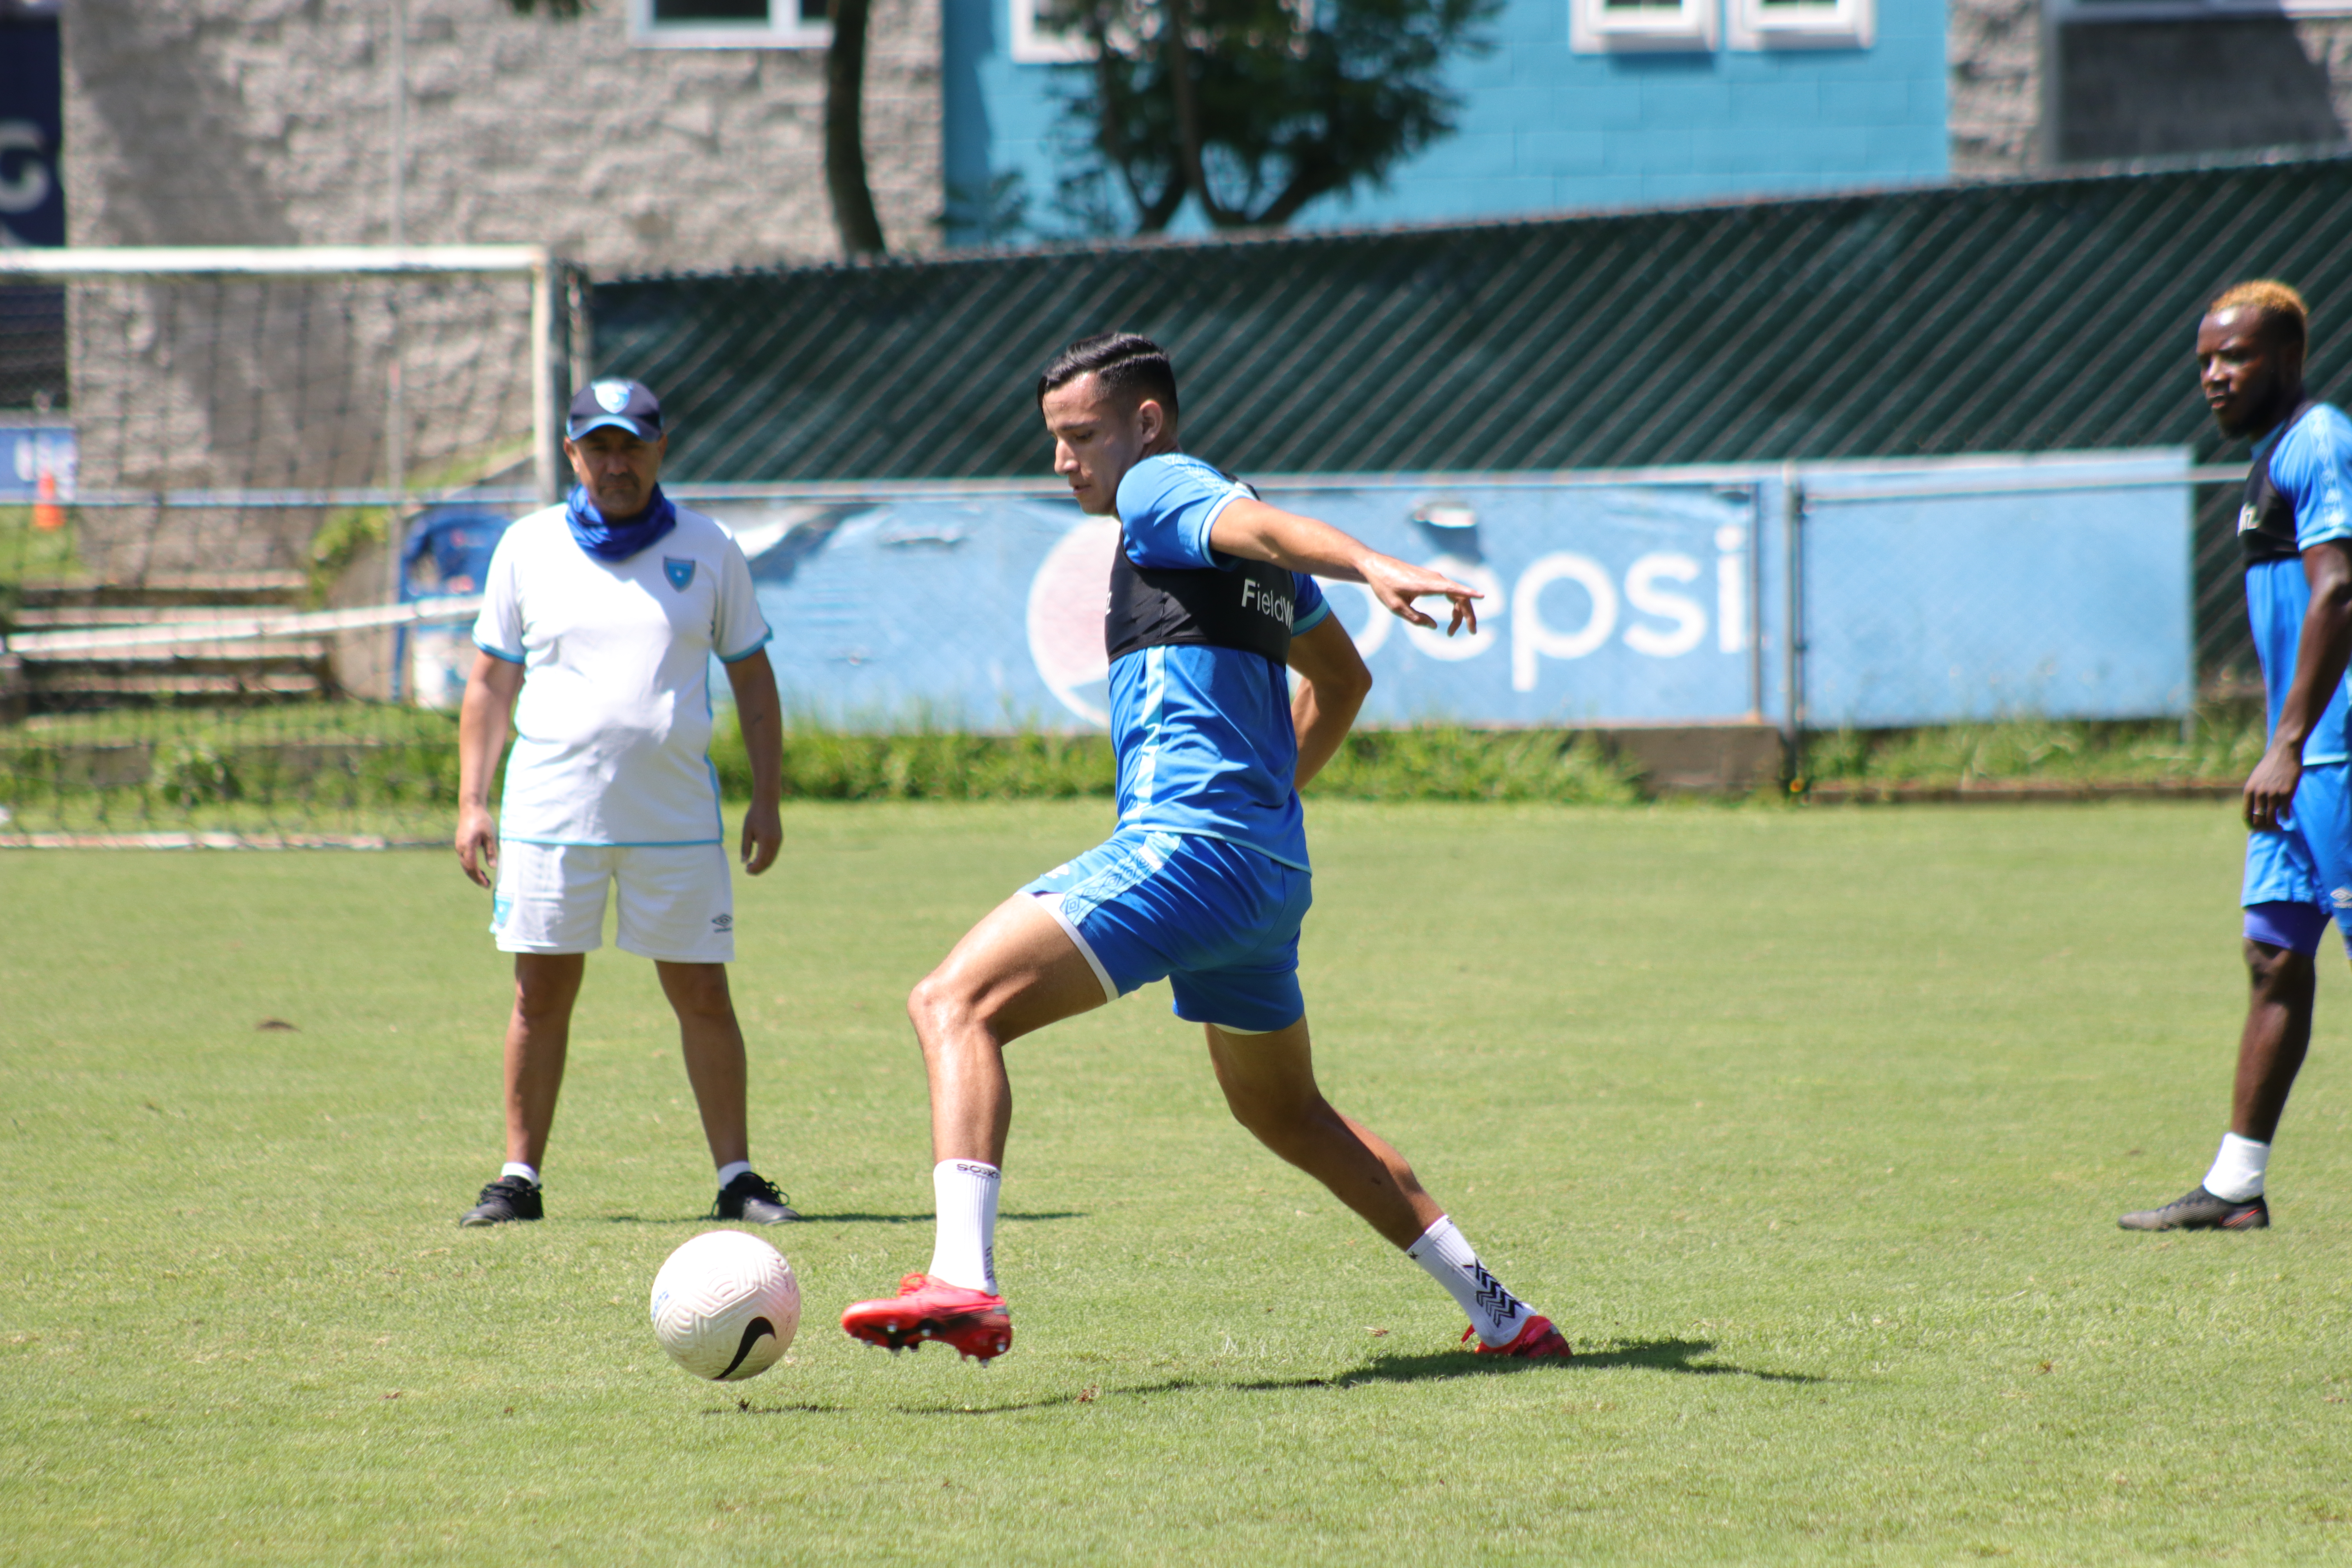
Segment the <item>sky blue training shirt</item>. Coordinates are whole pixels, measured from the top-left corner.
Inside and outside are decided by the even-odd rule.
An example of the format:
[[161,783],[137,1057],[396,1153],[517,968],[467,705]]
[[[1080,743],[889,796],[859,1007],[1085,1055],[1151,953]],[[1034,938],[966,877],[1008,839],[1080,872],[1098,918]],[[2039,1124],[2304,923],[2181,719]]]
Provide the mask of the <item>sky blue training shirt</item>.
[[[1109,679],[1110,722],[1118,764],[1117,794],[1120,830],[1147,828],[1225,839],[1304,870],[1308,868],[1301,807],[1295,786],[1297,750],[1286,672],[1262,655],[1217,646],[1179,645],[1139,648],[1112,663]],[[1177,453],[1146,458],[1128,471],[1115,499],[1123,529],[1122,548],[1134,565],[1149,569],[1231,569],[1234,561],[1210,549],[1210,529],[1227,505],[1251,492],[1202,460]],[[1328,617],[1330,608],[1311,575],[1294,573],[1293,637],[1305,633]]]
[[[2296,550],[2332,541],[2352,541],[2352,420],[2332,405],[2315,404],[2300,417],[2258,442],[2252,457],[2259,465],[2267,454],[2271,488],[2293,505]],[[2246,568],[2245,585],[2252,637],[2263,672],[2266,695],[2266,735],[2275,732],[2284,701],[2293,679],[2302,626],[2309,606],[2310,590],[2299,558],[2256,561]],[[2344,682],[2340,682],[2305,742],[2303,760],[2307,766],[2352,761],[2352,738],[2347,738],[2347,704]]]

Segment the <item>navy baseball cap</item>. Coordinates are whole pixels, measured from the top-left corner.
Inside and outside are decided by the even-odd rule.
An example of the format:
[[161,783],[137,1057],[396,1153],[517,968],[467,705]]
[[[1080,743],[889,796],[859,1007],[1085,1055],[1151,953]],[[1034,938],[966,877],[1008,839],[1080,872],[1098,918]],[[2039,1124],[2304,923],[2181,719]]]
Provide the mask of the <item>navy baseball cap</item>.
[[658,400],[651,391],[635,380],[615,378],[594,380],[577,393],[569,406],[565,438],[575,441],[594,429],[608,426],[625,430],[648,443],[660,440],[664,434],[662,413]]

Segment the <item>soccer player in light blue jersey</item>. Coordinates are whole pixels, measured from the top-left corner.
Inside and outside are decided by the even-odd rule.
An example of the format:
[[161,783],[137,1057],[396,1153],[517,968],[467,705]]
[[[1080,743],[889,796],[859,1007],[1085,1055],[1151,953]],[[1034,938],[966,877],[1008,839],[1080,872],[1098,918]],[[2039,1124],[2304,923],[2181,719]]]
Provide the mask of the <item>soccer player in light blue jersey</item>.
[[2336,406],[2311,401],[2303,384],[2308,312],[2295,290],[2277,281],[2259,280],[2235,285],[2214,300],[2198,328],[2197,353],[2202,388],[2222,430],[2256,442],[2239,521],[2250,622],[2264,677],[2269,746],[2243,789],[2244,816],[2250,830],[2242,892],[2244,952],[2252,986],[2237,1064],[2231,1122],[2210,1171],[2196,1189],[2163,1207],[2121,1216],[2126,1229],[2258,1229],[2270,1224],[2263,1184],[2273,1135],[2309,1043],[2315,988],[2314,961],[2330,918],[2352,948],[2352,752],[2344,677],[2352,647],[2352,422]]
[[852,1336],[892,1351],[936,1339],[984,1362],[1010,1348],[1012,1321],[995,1279],[992,1243],[1012,1100],[1003,1048],[1013,1039],[1166,977],[1178,1016],[1203,1026],[1212,1064],[1235,1119],[1278,1155],[1313,1175],[1442,1284],[1467,1314],[1480,1353],[1566,1358],[1563,1336],[1497,1282],[1396,1150],[1325,1100],[1315,1079],[1296,951],[1312,886],[1297,790],[1334,754],[1370,687],[1370,675],[1309,574],[1365,584],[1388,611],[1419,626],[1436,624],[1413,601],[1440,595],[1451,603],[1448,632],[1475,625],[1475,592],[1438,574],[1377,552],[1328,525],[1263,504],[1249,489],[1179,449],[1177,386],[1166,354],[1147,338],[1113,332],[1071,344],[1045,369],[1037,391],[1060,473],[1084,512],[1121,521],[1105,618],[1119,823],[1108,842],[1030,883],[976,925],[908,998],[930,1085],[938,1236],[929,1270],[906,1276],[897,1296],[853,1304],[842,1321]]

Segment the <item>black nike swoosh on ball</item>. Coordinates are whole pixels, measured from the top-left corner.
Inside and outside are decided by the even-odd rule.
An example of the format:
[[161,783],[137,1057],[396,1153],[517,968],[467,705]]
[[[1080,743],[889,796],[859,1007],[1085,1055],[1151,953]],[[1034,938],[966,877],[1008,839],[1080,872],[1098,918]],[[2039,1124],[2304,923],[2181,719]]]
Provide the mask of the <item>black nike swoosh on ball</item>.
[[724,1381],[744,1362],[757,1339],[762,1336],[774,1337],[774,1331],[769,1320],[762,1316],[752,1319],[745,1327],[739,1348],[733,1359],[713,1380]]

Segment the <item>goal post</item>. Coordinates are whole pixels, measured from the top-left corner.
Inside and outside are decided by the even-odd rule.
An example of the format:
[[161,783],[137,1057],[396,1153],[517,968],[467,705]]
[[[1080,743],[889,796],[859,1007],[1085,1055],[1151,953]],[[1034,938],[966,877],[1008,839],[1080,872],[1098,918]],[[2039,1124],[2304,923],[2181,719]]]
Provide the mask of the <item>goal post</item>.
[[0,442],[0,802],[22,827],[27,790],[105,779],[138,794],[196,754],[179,795],[253,799],[232,774],[284,782],[321,757],[365,773],[386,735],[415,736],[382,702],[417,696],[410,656],[470,618],[472,582],[441,579],[412,546],[454,514],[502,522],[562,495],[562,421],[589,354],[585,275],[543,245],[251,247],[110,247],[0,250],[0,295],[41,307],[16,315],[54,321],[55,343],[0,343],[47,374],[1,379]]
[[[248,247],[110,247],[0,249],[0,286],[32,283],[74,286],[251,283],[451,279],[512,279],[529,289],[528,381],[531,441],[530,485],[543,505],[561,494],[560,431],[571,382],[585,374],[585,291],[581,272],[539,245],[474,246]],[[324,504],[380,504],[390,490],[395,501],[408,499],[405,449],[396,411],[406,400],[403,342],[396,337],[391,342],[384,384],[389,468],[376,485],[316,487]],[[99,350],[86,310],[69,313],[68,371],[92,369]],[[100,488],[76,498],[83,507],[152,503],[153,494],[116,495]],[[392,311],[399,310],[396,291],[382,296]],[[278,504],[294,504],[299,498],[280,494]]]

